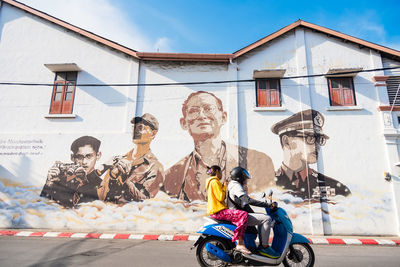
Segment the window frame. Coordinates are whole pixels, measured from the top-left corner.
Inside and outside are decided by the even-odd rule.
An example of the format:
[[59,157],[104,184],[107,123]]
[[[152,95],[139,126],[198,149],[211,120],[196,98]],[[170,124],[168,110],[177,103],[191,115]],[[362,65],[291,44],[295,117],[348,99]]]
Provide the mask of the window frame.
[[[76,90],[76,83],[78,75],[78,71],[55,71],[55,76],[53,88],[51,96],[50,106],[49,110],[49,114],[72,114],[74,105],[75,94]],[[60,93],[57,89],[62,85],[60,101],[56,101],[56,95]],[[68,79],[68,73],[73,73],[74,79]],[[72,93],[69,100],[67,100],[68,93]],[[65,79],[61,77],[64,72]],[[71,88],[72,86],[72,90],[68,90]]]
[[[256,107],[282,107],[281,90],[280,78],[257,78],[255,79]],[[266,104],[260,104],[261,101],[260,90],[266,90],[265,95],[266,99],[265,100]],[[277,89],[273,88],[270,88],[270,82],[272,81],[276,81],[277,87]],[[276,104],[271,103],[272,101],[272,96],[271,92],[276,94]],[[262,81],[266,82],[266,88],[264,89],[260,89],[259,86]]]
[[[354,77],[350,76],[329,76],[328,78],[327,76],[327,81],[329,93],[330,106],[335,107],[343,107],[347,106],[351,107],[353,106],[357,106],[356,96],[355,92],[354,83]],[[344,87],[343,86],[343,80],[349,80],[349,82],[350,88]],[[339,85],[339,87],[335,88],[332,87],[332,81],[335,80]],[[337,91],[339,95],[339,101],[335,101],[335,91]],[[350,101],[347,100],[350,98]],[[347,98],[346,96],[347,93]]]

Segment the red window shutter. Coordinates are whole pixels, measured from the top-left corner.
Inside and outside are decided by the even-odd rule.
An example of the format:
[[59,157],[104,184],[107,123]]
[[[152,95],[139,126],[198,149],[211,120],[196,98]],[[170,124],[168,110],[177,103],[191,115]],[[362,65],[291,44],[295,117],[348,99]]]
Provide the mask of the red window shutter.
[[64,92],[65,90],[63,101],[61,114],[71,114],[72,112],[74,99],[75,87],[75,82],[67,82],[66,86],[63,88],[65,88]]
[[281,104],[280,99],[279,80],[259,80],[256,82],[257,88],[257,106],[260,107],[267,107],[280,106]]
[[345,88],[344,90],[343,88],[343,105],[355,105],[354,101],[354,97],[353,90]]
[[268,90],[270,91],[270,106],[280,106],[280,101],[279,90],[272,89]]
[[62,107],[64,95],[64,89],[65,85],[63,81],[59,82],[55,82],[53,89],[51,104],[50,109],[50,114],[60,114],[62,110]]
[[73,109],[74,97],[76,84],[77,72],[57,72],[56,76],[56,80],[54,84],[51,102],[50,107],[50,114],[71,114]]
[[267,98],[268,98],[267,94],[267,90],[263,90],[265,89],[261,90],[258,90],[258,106],[263,107],[267,106]]
[[330,78],[329,81],[329,87],[331,99],[331,105],[334,106],[348,106],[355,105],[354,91],[352,87],[352,82],[351,78]]
[[340,106],[341,104],[341,94],[340,89],[332,89],[331,91],[331,95],[332,105],[335,106]]

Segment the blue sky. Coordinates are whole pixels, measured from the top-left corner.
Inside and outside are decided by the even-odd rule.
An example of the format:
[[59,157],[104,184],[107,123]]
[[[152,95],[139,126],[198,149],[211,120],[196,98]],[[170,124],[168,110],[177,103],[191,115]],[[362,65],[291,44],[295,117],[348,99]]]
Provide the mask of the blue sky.
[[264,1],[190,0],[182,1],[172,0],[43,0],[19,0],[24,3],[80,27],[88,30],[139,51],[147,52],[214,53],[232,53],[300,19],[400,51],[400,0],[372,1],[347,0],[325,1],[296,1],[268,0]]

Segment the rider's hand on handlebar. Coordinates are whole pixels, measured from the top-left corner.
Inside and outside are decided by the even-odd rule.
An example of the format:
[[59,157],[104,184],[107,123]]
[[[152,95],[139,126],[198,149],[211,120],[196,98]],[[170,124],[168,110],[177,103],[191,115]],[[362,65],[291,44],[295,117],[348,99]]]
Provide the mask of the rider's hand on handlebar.
[[270,209],[273,211],[275,211],[278,207],[278,206],[277,202],[272,202],[270,205]]

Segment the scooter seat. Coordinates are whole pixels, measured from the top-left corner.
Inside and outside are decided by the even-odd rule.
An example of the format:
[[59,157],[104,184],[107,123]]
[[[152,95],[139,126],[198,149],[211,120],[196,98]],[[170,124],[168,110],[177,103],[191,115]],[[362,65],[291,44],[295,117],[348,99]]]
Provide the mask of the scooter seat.
[[223,220],[218,220],[211,217],[207,217],[207,219],[209,219],[215,222],[215,223],[222,224],[229,224],[233,225],[233,223],[229,221]]
[[[207,219],[209,219],[216,223],[222,224],[226,224],[235,225],[232,222],[224,220],[218,220],[211,217],[207,217]],[[249,226],[247,227],[245,232],[251,234],[258,234],[258,231],[256,227],[254,226]]]

